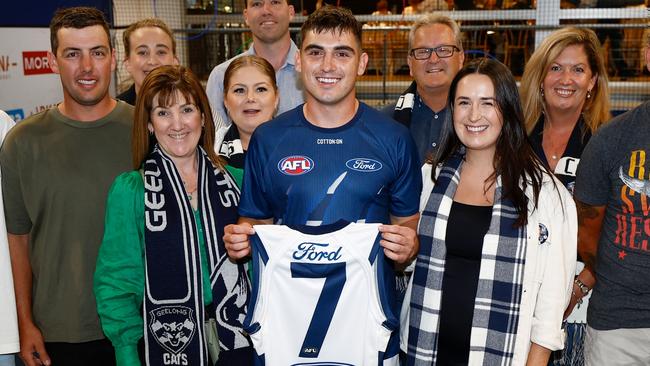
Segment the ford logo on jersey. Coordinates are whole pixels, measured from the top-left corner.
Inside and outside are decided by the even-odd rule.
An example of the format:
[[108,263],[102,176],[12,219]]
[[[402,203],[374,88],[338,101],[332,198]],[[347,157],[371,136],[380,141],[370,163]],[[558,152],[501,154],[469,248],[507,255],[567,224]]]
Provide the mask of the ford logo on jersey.
[[362,158],[354,158],[356,159],[351,159],[346,162],[346,166],[350,169],[357,171],[364,172],[372,172],[380,170],[382,168],[382,164],[378,161],[372,159]]
[[313,160],[308,157],[304,156],[289,156],[282,159],[278,164],[278,168],[283,174],[290,175],[301,175],[307,173],[313,169],[314,165]]
[[329,246],[329,244],[323,243],[303,242],[298,245],[297,250],[293,252],[293,258],[297,260],[305,259],[311,261],[319,261],[323,260],[332,261],[338,261],[341,257],[341,247],[334,251],[329,251],[325,249]]

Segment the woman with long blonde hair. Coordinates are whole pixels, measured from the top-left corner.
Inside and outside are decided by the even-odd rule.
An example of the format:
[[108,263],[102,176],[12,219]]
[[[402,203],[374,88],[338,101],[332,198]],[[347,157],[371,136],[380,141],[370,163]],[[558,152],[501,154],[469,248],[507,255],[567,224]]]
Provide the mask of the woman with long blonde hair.
[[[533,54],[526,66],[521,83],[522,102],[526,117],[525,122],[532,147],[538,157],[572,193],[575,185],[575,175],[583,149],[596,129],[611,118],[610,111],[608,81],[605,65],[600,51],[601,46],[597,36],[592,30],[584,28],[567,27],[551,33]],[[583,269],[583,263],[578,263],[578,274],[573,285],[572,297],[565,314],[567,318],[577,304],[579,309],[569,319],[569,335],[565,349],[564,359],[567,365],[582,365],[581,356],[582,342],[586,321],[586,299],[583,299],[595,282],[593,275],[588,271]],[[560,359],[560,354],[554,354],[555,359]]]

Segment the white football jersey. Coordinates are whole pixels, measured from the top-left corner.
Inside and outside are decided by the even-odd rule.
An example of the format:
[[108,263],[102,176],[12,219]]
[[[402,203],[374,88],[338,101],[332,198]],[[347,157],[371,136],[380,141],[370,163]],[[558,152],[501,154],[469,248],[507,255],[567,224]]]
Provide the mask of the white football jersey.
[[254,282],[253,294],[244,325],[245,330],[249,333],[261,363],[269,366],[312,365],[380,365],[391,334],[398,326],[396,318],[388,308],[388,299],[382,274],[384,270],[383,251],[379,244],[380,237],[377,224],[338,223],[332,225],[316,227],[301,227],[302,232],[282,225],[254,225],[256,235],[250,237],[253,252]]

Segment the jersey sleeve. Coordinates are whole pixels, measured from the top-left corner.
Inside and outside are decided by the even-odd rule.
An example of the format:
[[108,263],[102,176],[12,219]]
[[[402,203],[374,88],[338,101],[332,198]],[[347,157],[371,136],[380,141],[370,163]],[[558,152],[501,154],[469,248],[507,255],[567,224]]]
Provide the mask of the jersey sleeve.
[[2,178],[2,189],[4,204],[7,232],[11,234],[21,235],[29,233],[32,227],[32,222],[28,212],[24,198],[21,179],[21,161],[23,160],[20,155],[19,138],[17,130],[12,130],[7,136],[0,151],[0,162]]
[[263,147],[260,142],[263,139],[257,138],[257,133],[254,133],[249,144],[249,148],[246,155],[244,173],[242,185],[242,194],[238,210],[240,216],[256,219],[267,219],[273,217],[273,213],[271,209],[269,201],[266,196],[266,186],[264,180],[264,168],[266,164]]
[[94,279],[94,291],[103,330],[114,346],[118,365],[140,365],[137,347],[138,341],[143,337],[143,319],[140,311],[143,299],[144,283],[144,251],[143,247],[144,197],[144,187],[139,171],[133,171],[118,176],[109,191],[105,221],[105,232],[99,252]]
[[420,195],[422,188],[422,183],[421,168],[419,164],[418,152],[407,130],[401,137],[394,155],[396,158],[397,178],[391,186],[391,205],[390,212],[392,216],[401,217],[407,217],[418,213]]
[[610,186],[609,172],[607,154],[604,134],[600,133],[592,137],[584,150],[579,163],[576,174],[576,185],[574,194],[577,199],[585,204],[599,206],[605,205],[608,201]]

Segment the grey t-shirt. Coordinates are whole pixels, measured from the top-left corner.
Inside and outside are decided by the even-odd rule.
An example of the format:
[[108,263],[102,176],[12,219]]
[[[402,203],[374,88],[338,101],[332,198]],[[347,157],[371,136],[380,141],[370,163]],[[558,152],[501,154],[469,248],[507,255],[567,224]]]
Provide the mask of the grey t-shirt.
[[117,174],[131,169],[131,129],[133,122],[133,107],[120,101],[108,115],[96,121],[80,122],[66,117],[55,107],[26,119],[14,127],[7,136],[0,152],[0,163],[2,167],[2,183],[7,231],[15,235],[30,234],[29,253],[33,273],[32,292],[32,312],[34,320],[47,342],[63,342],[74,343],[85,342],[104,338],[97,313],[92,287],[97,255],[103,236],[105,205],[109,188]]
[[588,324],[595,329],[604,330],[623,328],[650,328],[650,201],[648,197],[650,193],[650,101],[616,118],[598,130],[584,150],[577,173],[575,195],[578,200],[589,205],[606,206],[595,268],[597,280],[588,309]]

